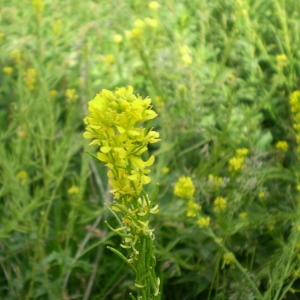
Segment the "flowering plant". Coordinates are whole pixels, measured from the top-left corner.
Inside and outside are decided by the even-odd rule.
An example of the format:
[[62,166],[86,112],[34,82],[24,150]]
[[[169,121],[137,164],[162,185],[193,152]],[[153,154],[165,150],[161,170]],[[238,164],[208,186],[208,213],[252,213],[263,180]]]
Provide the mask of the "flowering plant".
[[108,170],[109,184],[112,188],[110,192],[114,195],[114,201],[110,210],[116,217],[121,216],[119,220],[122,225],[119,229],[115,229],[108,225],[113,231],[122,237],[122,247],[128,250],[129,259],[116,249],[107,247],[119,256],[130,265],[134,272],[136,277],[135,285],[138,289],[138,299],[159,299],[159,279],[155,274],[155,266],[156,260],[154,254],[153,241],[154,237],[153,230],[148,227],[150,213],[158,212],[157,207],[142,188],[151,181],[149,168],[155,160],[153,155],[146,159],[142,157],[148,151],[147,144],[159,142],[159,133],[149,128],[139,125],[145,121],[153,119],[158,115],[151,109],[151,98],[143,98],[133,95],[133,88],[130,86],[126,88],[120,88],[113,92],[104,90],[89,102],[89,113],[84,120],[86,127],[85,138],[92,139],[91,145],[95,145],[99,147],[96,155],[97,159],[104,163]]

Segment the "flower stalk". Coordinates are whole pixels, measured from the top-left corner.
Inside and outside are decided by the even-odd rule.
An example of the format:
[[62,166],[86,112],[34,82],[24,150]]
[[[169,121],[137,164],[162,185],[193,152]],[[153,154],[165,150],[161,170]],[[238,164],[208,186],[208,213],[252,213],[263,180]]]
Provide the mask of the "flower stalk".
[[150,171],[149,167],[154,163],[154,156],[147,157],[148,144],[159,142],[159,133],[149,128],[142,126],[143,122],[154,119],[157,115],[152,109],[150,98],[142,98],[133,94],[133,88],[130,86],[126,88],[120,88],[113,92],[104,90],[89,102],[89,112],[84,121],[86,125],[86,130],[84,137],[92,140],[90,145],[97,145],[98,149],[96,158],[105,164],[108,170],[109,185],[113,188],[109,191],[113,194],[114,200],[109,210],[118,218],[119,224],[122,224],[120,228],[114,229],[108,224],[109,228],[122,237],[121,247],[127,251],[126,255],[111,247],[107,247],[128,264],[135,274],[135,286],[137,290],[137,299],[143,300],[160,299],[159,285],[160,281],[155,272],[156,261],[153,242],[154,238],[153,231],[149,226],[149,219],[150,215],[158,212],[157,206],[144,191],[144,186],[152,181],[149,175]]

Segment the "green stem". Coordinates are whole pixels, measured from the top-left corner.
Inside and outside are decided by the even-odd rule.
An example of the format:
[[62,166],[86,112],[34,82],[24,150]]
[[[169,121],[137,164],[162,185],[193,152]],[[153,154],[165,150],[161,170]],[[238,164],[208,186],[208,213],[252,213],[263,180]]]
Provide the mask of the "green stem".
[[[257,286],[253,281],[249,275],[247,271],[238,261],[234,255],[234,260],[233,258],[234,263],[244,276],[247,281],[252,288],[256,295],[256,299],[258,300],[262,300],[263,298],[263,297],[259,290]],[[208,232],[209,234],[224,252],[230,252],[222,242],[222,240],[216,236],[212,229],[208,228]]]

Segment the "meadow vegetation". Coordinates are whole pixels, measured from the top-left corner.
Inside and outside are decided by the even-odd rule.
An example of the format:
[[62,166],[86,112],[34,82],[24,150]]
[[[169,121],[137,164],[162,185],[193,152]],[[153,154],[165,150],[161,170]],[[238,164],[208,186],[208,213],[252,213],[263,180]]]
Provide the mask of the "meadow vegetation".
[[0,293],[0,299],[12,300],[19,299],[65,299],[128,299],[137,292],[133,273],[126,262],[109,249],[118,249],[126,256],[120,237],[113,229],[118,227],[118,219],[110,207],[113,200],[106,167],[93,157],[97,150],[83,137],[86,127],[83,121],[87,114],[89,101],[104,89],[114,91],[118,88],[132,86],[135,94],[143,98],[150,97],[157,116],[148,126],[160,134],[160,142],[149,145],[149,157],[156,157],[144,191],[154,196],[160,210],[150,217],[156,261],[156,273],[160,280],[160,299],[260,300],[299,299],[300,285],[300,0],[182,0],[140,1],[11,0],[0,2]]

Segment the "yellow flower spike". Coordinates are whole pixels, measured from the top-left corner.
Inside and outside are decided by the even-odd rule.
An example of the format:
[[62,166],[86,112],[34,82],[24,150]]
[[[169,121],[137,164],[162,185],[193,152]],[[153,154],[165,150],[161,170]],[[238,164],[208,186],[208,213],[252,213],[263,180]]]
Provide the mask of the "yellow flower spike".
[[[117,89],[114,93],[105,89],[89,102],[89,110],[90,112],[84,121],[87,126],[84,135],[85,138],[93,139],[92,143],[99,145],[99,151],[96,156],[99,160],[104,162],[113,172],[109,173],[110,183],[113,187],[112,192],[118,195],[123,194],[127,192],[131,195],[135,192],[138,197],[144,185],[150,182],[151,178],[145,175],[149,173],[148,169],[154,162],[154,156],[151,156],[146,162],[139,156],[146,151],[148,143],[154,143],[158,141],[159,134],[152,130],[146,132],[139,124],[150,119],[155,118],[157,114],[151,109],[151,99],[147,98],[143,99],[133,94],[133,89],[130,85],[129,87]],[[132,189],[131,181],[133,183],[134,189]]]
[[[149,228],[149,214],[158,212],[157,206],[153,204],[143,190],[144,186],[152,180],[148,175],[150,171],[149,167],[154,164],[154,155],[145,160],[141,155],[147,151],[149,143],[155,143],[159,141],[159,134],[152,130],[148,130],[142,126],[142,122],[156,118],[156,114],[152,109],[150,98],[142,98],[133,94],[133,87],[118,88],[113,92],[103,89],[94,99],[89,102],[89,112],[84,120],[86,127],[84,137],[92,140],[90,144],[98,146],[97,159],[103,162],[108,168],[108,183],[111,187],[110,191],[115,198],[111,208],[107,207],[124,226],[120,228],[122,239],[121,247],[127,249],[130,254],[129,259],[114,248],[107,247],[125,261],[130,264],[136,275],[137,282],[141,283],[141,290],[145,286],[150,286],[150,289],[138,291],[138,299],[145,295],[147,299],[157,299],[152,297],[159,289],[158,284],[151,285],[150,282],[157,282],[155,272],[155,262],[153,248],[153,229]],[[113,232],[118,233],[118,229],[113,228],[107,225]],[[135,270],[145,270],[146,274],[142,274]],[[118,219],[120,214],[122,218]]]

